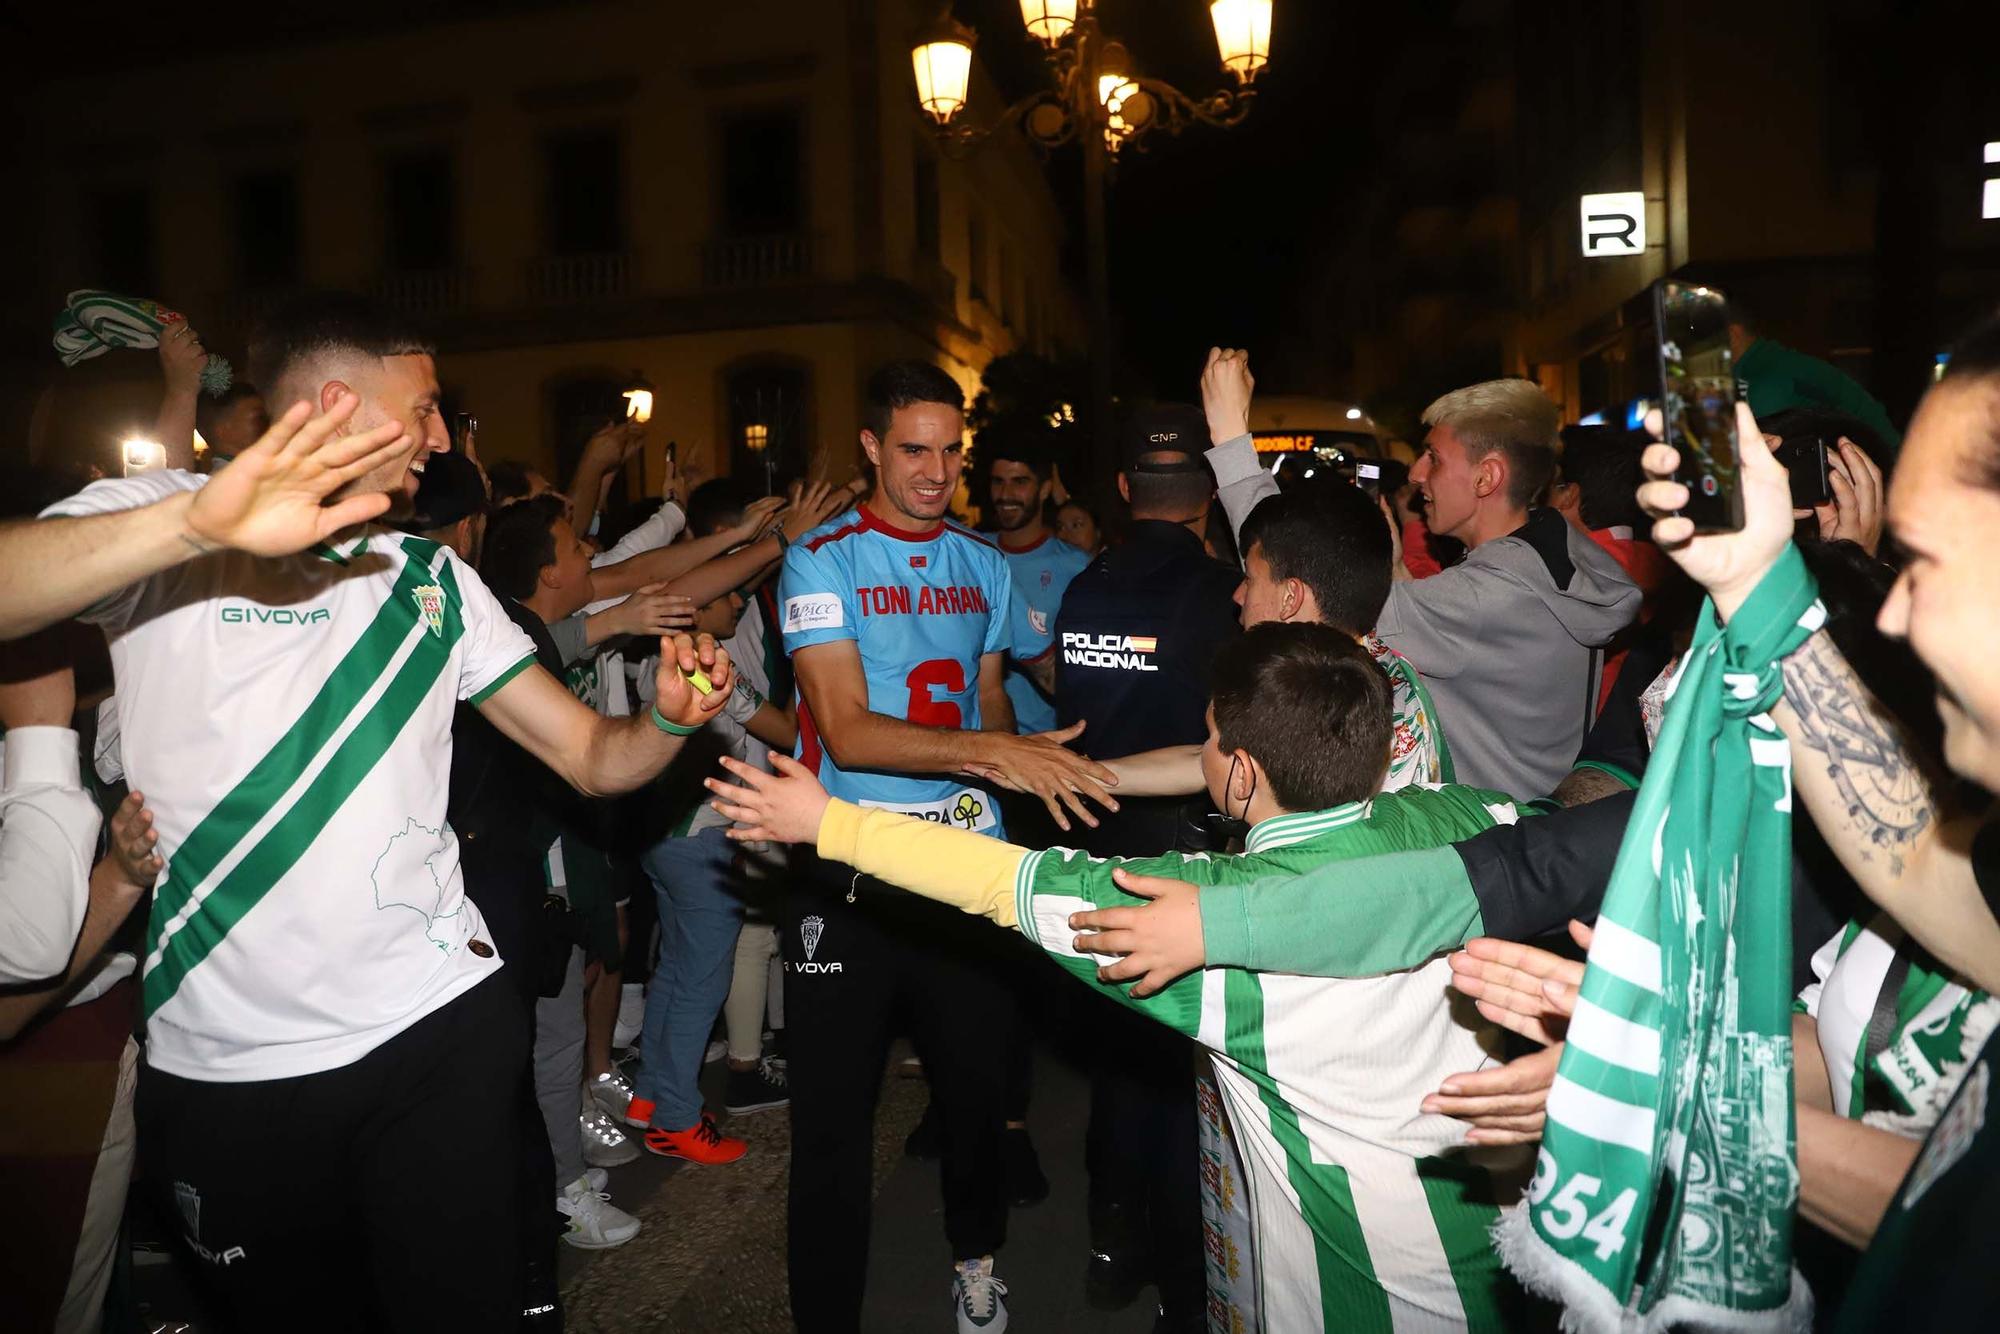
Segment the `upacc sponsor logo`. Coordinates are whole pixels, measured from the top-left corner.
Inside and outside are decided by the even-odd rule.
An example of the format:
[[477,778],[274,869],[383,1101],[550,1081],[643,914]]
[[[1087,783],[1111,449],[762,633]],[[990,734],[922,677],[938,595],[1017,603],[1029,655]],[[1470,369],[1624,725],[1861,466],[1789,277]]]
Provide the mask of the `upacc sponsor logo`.
[[1159,643],[1157,637],[1065,632],[1062,636],[1063,660],[1065,664],[1093,668],[1134,671],[1157,671],[1160,667],[1151,659],[1158,653]]
[[844,612],[841,600],[836,594],[794,596],[786,601],[782,628],[784,633],[796,633],[820,629],[841,627],[844,623]]
[[223,605],[219,610],[219,620],[229,624],[260,624],[293,627],[304,627],[330,622],[331,617],[329,609],[296,610],[289,608],[271,608],[256,606]]

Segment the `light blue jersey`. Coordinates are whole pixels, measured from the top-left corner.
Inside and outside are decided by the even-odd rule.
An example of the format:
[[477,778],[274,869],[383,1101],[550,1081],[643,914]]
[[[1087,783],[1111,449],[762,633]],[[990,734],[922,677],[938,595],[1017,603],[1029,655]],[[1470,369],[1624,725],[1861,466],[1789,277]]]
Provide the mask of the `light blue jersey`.
[[1053,730],[1058,723],[1054,704],[1015,663],[1033,661],[1053,651],[1055,640],[1055,622],[1064,594],[1072,579],[1091,563],[1090,555],[1048,534],[1032,546],[1017,550],[1000,547],[1013,578],[1010,618],[1010,658],[1005,683],[1015,714],[1017,731],[1027,734]]
[[[921,535],[893,527],[860,505],[805,535],[786,551],[779,591],[785,652],[846,639],[858,643],[872,711],[925,726],[975,730],[980,727],[979,668],[982,656],[1008,649],[1011,582],[1005,559],[991,542],[949,522]],[[832,794],[860,805],[887,809],[1004,838],[998,805],[990,793],[944,776],[844,770],[825,752],[804,697],[800,697],[798,757]]]

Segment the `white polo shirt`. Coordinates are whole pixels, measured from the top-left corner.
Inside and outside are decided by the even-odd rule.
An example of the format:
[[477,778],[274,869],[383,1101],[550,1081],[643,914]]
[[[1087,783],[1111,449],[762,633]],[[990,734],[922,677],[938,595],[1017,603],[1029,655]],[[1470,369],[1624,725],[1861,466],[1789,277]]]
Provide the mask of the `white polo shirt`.
[[[533,647],[471,568],[436,543],[368,526],[304,554],[272,560],[229,551],[198,558],[131,586],[83,614],[106,631],[113,660],[125,771],[154,814],[165,869],[156,890],[142,971],[150,1063],[178,1077],[227,1082],[291,1077],[347,1065],[475,985],[501,965],[474,905],[463,896],[457,840],[446,821],[454,703],[481,700],[533,662]],[[165,472],[94,483],[45,513],[81,515],[133,508],[206,485],[197,474]]]

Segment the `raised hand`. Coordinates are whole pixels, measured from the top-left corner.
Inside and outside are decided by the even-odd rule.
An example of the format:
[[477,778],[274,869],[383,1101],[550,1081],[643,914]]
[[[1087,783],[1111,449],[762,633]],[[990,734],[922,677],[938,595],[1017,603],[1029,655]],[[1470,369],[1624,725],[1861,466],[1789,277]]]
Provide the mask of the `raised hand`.
[[745,506],[738,523],[731,532],[732,544],[739,545],[757,540],[765,535],[774,525],[773,518],[783,510],[784,502],[782,497],[768,496],[756,499]]
[[[1746,402],[1737,403],[1736,434],[1746,524],[1740,532],[1695,535],[1693,521],[1676,513],[1689,500],[1686,486],[1671,479],[1680,459],[1676,447],[1656,442],[1645,450],[1641,460],[1649,479],[1636,492],[1640,505],[1654,520],[1652,540],[1708,591],[1725,621],[1773,566],[1793,535],[1793,521],[1787,470],[1774,458]],[[1656,409],[1647,415],[1647,429],[1657,438],[1661,433],[1661,417]]]
[[[661,638],[661,651],[656,676],[655,709],[667,720],[686,727],[700,727],[721,711],[733,688],[733,671],[727,651],[719,647],[710,634],[692,636],[681,634]],[[708,692],[699,691],[690,678],[698,671],[707,678]]]
[[782,526],[788,541],[796,541],[847,506],[847,494],[844,488],[836,488],[825,482],[815,482],[810,487],[802,488],[787,510]]
[[313,417],[310,403],[297,402],[254,444],[194,494],[185,518],[189,541],[204,550],[232,548],[264,556],[289,555],[381,514],[389,507],[389,496],[379,493],[331,499],[344,486],[412,449],[415,442],[395,420],[360,434],[337,435],[359,405],[359,397],[345,392],[326,413]]
[[667,582],[657,582],[642,586],[611,610],[619,633],[656,637],[691,628],[696,620],[696,610],[692,599],[686,596],[667,592]]
[[725,755],[720,762],[739,781],[735,785],[713,777],[704,780],[705,786],[717,796],[712,807],[736,823],[725,833],[735,841],[768,841],[808,844],[817,843],[819,827],[831,797],[810,771],[791,758],[775,752],[771,757],[776,773],[769,773]]
[[168,391],[192,395],[199,390],[201,376],[209,357],[199,335],[183,317],[175,315],[159,333],[158,353]]
[[1087,954],[1123,956],[1115,962],[1098,966],[1099,981],[1136,981],[1130,992],[1135,998],[1156,994],[1180,976],[1204,966],[1206,961],[1197,886],[1171,878],[1139,875],[1120,867],[1113,870],[1114,883],[1126,893],[1151,901],[1141,906],[1102,908],[1074,913],[1068,919],[1069,928],[1082,932],[1073,941],[1074,948]]
[[1249,371],[1247,350],[1211,347],[1200,378],[1200,387],[1203,407],[1209,426],[1212,444],[1218,444],[1249,433],[1249,409],[1254,388],[1254,379]]
[[1823,540],[1852,540],[1873,556],[1878,553],[1885,520],[1883,477],[1878,467],[1865,451],[1843,436],[1838,442],[1837,452],[1829,459],[1829,483],[1833,498],[1828,504],[1815,507],[1813,511]]
[[644,445],[645,426],[635,421],[622,418],[608,423],[593,434],[586,443],[579,462],[579,474],[588,469],[614,469],[624,464]]

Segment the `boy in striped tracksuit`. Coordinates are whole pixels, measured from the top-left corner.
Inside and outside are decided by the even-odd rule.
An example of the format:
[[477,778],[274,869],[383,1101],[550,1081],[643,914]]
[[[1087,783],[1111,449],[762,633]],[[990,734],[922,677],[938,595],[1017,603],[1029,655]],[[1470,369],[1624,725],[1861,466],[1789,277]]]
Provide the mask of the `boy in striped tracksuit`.
[[[1267,1331],[1499,1330],[1511,1326],[1516,1298],[1490,1246],[1487,1230],[1523,1184],[1524,1155],[1465,1149],[1463,1124],[1417,1109],[1446,1076],[1492,1063],[1495,1033],[1450,998],[1444,958],[1386,976],[1339,980],[1207,968],[1141,1000],[1097,979],[1095,958],[1074,951],[1071,912],[1136,900],[1115,885],[1113,863],[1061,849],[1035,851],[831,799],[796,765],[777,778],[730,767],[755,791],[714,782],[722,811],[743,824],[733,836],[816,841],[822,855],[1023,932],[1069,973],[1209,1047],[1246,1163],[1255,1228],[1258,1305]],[[1442,845],[1526,813],[1505,795],[1462,786],[1416,787],[1378,795],[1392,746],[1388,681],[1353,639],[1319,625],[1270,623],[1254,627],[1219,656],[1202,765],[1210,793],[1223,811],[1253,824],[1242,856],[1177,855],[1121,863],[1132,874],[1168,874],[1202,883],[1235,883],[1386,851]]]

